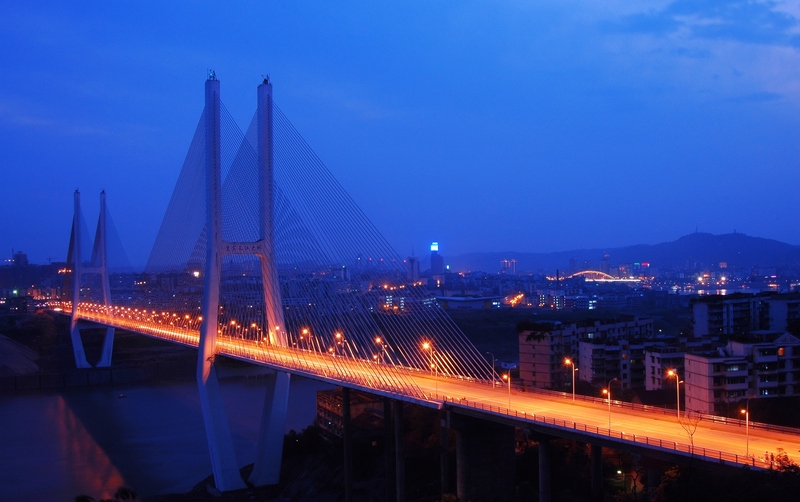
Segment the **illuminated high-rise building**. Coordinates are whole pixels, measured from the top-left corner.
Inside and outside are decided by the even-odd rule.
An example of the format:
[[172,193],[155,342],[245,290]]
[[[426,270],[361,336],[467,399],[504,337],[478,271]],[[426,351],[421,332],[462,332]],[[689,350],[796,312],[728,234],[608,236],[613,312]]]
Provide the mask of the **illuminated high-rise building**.
[[431,263],[430,271],[431,275],[440,275],[444,274],[445,267],[444,264],[444,258],[438,253],[439,247],[438,242],[433,242],[430,247],[431,253],[430,259]]

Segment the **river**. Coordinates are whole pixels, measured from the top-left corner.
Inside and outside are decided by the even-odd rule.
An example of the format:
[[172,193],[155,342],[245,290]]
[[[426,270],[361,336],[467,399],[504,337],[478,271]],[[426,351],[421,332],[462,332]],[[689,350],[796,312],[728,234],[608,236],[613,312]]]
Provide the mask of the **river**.
[[[191,381],[96,388],[83,388],[60,392],[41,392],[0,395],[0,501],[34,500],[51,501],[70,501],[80,494],[90,495],[96,499],[111,497],[119,486],[128,486],[144,497],[160,494],[186,492],[211,473],[211,469],[196,383]],[[264,397],[265,379],[237,377],[220,380],[227,414],[231,427],[238,464],[243,466],[253,462]],[[286,431],[293,429],[299,431],[312,423],[316,413],[315,392],[332,386],[310,380],[292,377]]]

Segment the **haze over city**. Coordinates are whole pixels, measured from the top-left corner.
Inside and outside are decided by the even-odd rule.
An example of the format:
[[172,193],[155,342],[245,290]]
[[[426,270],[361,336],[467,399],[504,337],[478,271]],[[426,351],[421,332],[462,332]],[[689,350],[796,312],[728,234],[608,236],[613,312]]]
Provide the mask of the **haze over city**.
[[540,252],[667,242],[694,231],[749,234],[799,244],[798,143],[800,9],[794,2],[592,2],[491,2],[466,2],[374,4],[366,1],[327,5],[314,2],[210,4],[200,9],[193,3],[9,3],[0,7],[6,28],[0,36],[4,77],[0,83],[0,132],[4,154],[0,209],[6,216],[0,250],[23,249],[33,262],[65,260],[74,188],[82,190],[87,221],[97,218],[97,193],[106,189],[111,214],[133,265],[145,262],[199,118],[207,69],[213,67],[222,83],[222,101],[242,128],[247,126],[254,110],[255,89],[264,74],[275,84],[275,101],[370,219],[400,254],[423,253],[432,240],[448,255],[482,251]]

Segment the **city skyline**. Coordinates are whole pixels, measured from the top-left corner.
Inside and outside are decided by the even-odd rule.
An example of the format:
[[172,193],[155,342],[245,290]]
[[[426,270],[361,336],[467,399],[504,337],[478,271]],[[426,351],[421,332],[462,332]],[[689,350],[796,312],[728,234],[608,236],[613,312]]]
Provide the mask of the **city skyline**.
[[109,209],[134,266],[146,260],[202,108],[202,82],[209,67],[215,69],[222,83],[222,100],[241,127],[248,123],[261,74],[271,74],[278,105],[399,254],[422,253],[432,241],[439,241],[448,255],[487,251],[543,252],[667,242],[697,230],[720,234],[736,231],[798,245],[800,226],[794,216],[800,197],[793,189],[798,170],[798,7],[782,2],[733,2],[717,8],[697,1],[591,5],[577,3],[388,5],[349,3],[343,8],[312,4],[225,6],[162,5],[158,11],[141,5],[50,5],[1,7],[10,27],[0,38],[9,49],[0,57],[8,76],[0,85],[0,123],[6,162],[2,177],[2,211],[7,215],[0,246],[25,251],[34,263],[65,259],[74,188],[80,188],[89,227],[94,225],[99,191],[107,190]]

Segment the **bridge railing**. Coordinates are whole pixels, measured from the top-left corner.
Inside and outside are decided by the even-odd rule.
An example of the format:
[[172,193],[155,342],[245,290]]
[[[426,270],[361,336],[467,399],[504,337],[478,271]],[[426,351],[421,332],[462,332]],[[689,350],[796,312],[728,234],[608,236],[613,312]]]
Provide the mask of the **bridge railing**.
[[716,460],[722,463],[731,463],[751,466],[764,469],[772,469],[776,467],[775,462],[752,455],[748,456],[701,447],[696,447],[690,444],[669,441],[644,435],[630,434],[605,428],[520,411],[468,400],[436,395],[431,397],[446,403],[512,417],[516,419],[532,423],[537,423],[586,433],[650,446],[699,456],[707,460]]
[[[676,415],[676,409],[650,405],[646,405],[612,399],[611,405],[618,408],[667,415]],[[746,428],[746,420],[707,414],[692,411],[692,414],[698,416],[701,422],[735,426]],[[516,383],[512,385],[512,390],[521,393],[531,393],[572,400],[572,393],[524,386]],[[751,421],[750,419],[749,424],[750,430],[760,430],[800,435],[800,428],[791,427]],[[607,405],[607,398],[583,395],[575,393],[575,399],[582,402]],[[492,386],[492,381],[480,381],[485,385]],[[502,385],[507,385],[504,381]]]
[[[163,339],[190,346],[197,346],[198,333],[187,328],[183,329],[157,324],[149,324],[138,319],[133,315],[113,317],[116,325]],[[273,360],[268,354],[255,354],[259,357],[253,358],[252,347],[237,346],[229,343],[225,352],[230,355],[244,359],[252,359],[256,362],[286,362],[278,359]],[[610,403],[615,407],[619,408],[666,415],[676,413],[675,409],[614,400]],[[572,393],[527,387],[518,382],[512,382],[512,389],[520,393],[530,393],[565,399],[572,399]],[[742,428],[746,427],[746,420],[696,413],[700,420],[707,423],[736,426]],[[748,426],[753,430],[760,430],[800,435],[800,429],[751,421]],[[493,386],[493,381],[440,373],[437,378],[465,381],[486,386]],[[587,403],[607,405],[606,398],[576,394],[575,399]],[[101,322],[108,322],[108,316],[100,312],[82,312],[81,316],[86,319]],[[337,377],[344,381],[361,385],[366,383],[343,372],[337,372]],[[302,359],[293,361],[303,370],[313,373],[319,372],[309,366],[309,362]],[[70,302],[51,302],[50,307],[70,311],[72,307]],[[397,387],[377,380],[371,384],[378,384],[385,390]],[[494,384],[499,388],[508,386],[506,382],[496,380]],[[417,368],[401,368],[413,372],[420,372]],[[103,313],[106,307],[98,306]]]

